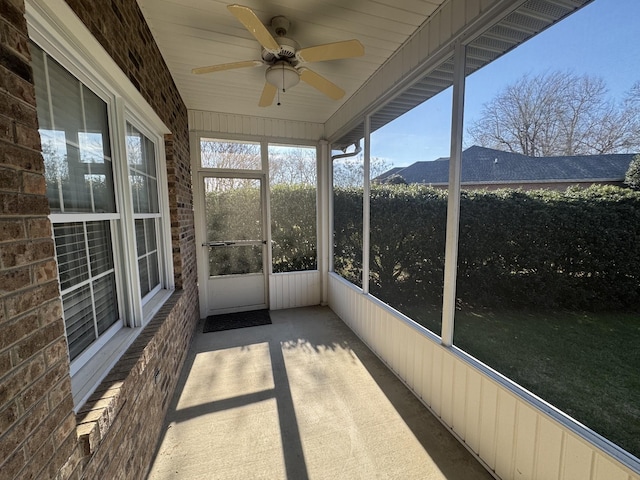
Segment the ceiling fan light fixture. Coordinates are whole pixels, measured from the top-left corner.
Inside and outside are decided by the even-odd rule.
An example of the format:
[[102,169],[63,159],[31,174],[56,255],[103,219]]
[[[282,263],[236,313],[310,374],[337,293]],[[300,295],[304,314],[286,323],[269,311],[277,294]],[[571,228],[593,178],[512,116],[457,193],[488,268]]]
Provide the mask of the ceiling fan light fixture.
[[284,91],[298,84],[300,80],[299,72],[293,67],[285,62],[279,62],[276,64],[271,66],[267,69],[265,74],[267,82],[275,86],[279,90]]

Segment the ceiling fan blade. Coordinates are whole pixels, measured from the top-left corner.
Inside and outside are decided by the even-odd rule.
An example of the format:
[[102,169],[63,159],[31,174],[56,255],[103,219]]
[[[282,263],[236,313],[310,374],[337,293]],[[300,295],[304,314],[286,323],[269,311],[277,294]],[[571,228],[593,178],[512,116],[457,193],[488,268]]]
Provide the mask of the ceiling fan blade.
[[345,91],[314,71],[302,67],[300,76],[301,80],[310,85],[334,100],[339,100],[345,95]]
[[280,51],[280,46],[273,37],[264,25],[250,8],[244,6],[233,4],[235,5],[228,5],[228,9],[245,27],[268,52],[272,53],[276,53]]
[[350,58],[364,55],[364,47],[357,39],[352,40],[332,43],[300,49],[296,54],[297,59],[301,62],[314,62]]
[[265,85],[259,102],[259,107],[266,107],[271,106],[273,102],[277,92],[277,87],[265,81]]
[[222,71],[250,67],[254,67],[263,65],[263,61],[253,60],[245,61],[222,64],[196,68],[192,69],[192,74],[202,74]]

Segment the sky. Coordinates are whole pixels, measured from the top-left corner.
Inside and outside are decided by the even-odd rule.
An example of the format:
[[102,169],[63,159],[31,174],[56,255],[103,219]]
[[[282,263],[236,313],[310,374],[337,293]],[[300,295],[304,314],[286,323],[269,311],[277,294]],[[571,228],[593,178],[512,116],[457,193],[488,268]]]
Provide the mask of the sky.
[[[586,74],[603,78],[609,89],[609,96],[618,102],[640,77],[640,0],[596,0],[584,8],[526,42],[514,50],[466,78],[465,107],[465,124],[469,124],[479,116],[483,105],[505,88],[525,74],[537,74],[556,70],[569,71],[578,75]],[[451,89],[448,89],[372,134],[370,156],[384,158],[391,166],[405,166],[418,161],[427,161],[450,155]]]

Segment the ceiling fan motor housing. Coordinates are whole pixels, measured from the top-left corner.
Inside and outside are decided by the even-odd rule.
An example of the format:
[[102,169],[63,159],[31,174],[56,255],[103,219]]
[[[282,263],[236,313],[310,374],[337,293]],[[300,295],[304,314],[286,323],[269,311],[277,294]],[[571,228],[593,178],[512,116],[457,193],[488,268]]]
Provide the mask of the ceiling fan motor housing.
[[262,59],[269,64],[273,64],[278,61],[285,60],[293,66],[294,66],[298,63],[295,57],[297,51],[300,47],[296,41],[287,37],[281,36],[274,38],[281,48],[276,55],[263,48],[262,53]]

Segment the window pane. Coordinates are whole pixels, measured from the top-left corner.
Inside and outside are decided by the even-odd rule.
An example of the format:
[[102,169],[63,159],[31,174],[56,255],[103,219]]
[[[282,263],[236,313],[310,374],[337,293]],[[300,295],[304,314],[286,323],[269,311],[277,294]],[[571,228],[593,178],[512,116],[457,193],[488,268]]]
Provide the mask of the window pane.
[[139,271],[140,283],[141,296],[144,297],[150,290],[148,270],[148,266],[146,257],[143,257],[138,260],[138,267]]
[[109,222],[103,221],[87,222],[88,244],[91,263],[92,275],[96,276],[109,270],[113,269],[113,262],[111,236]]
[[207,241],[263,240],[262,233],[262,214],[260,180],[254,179],[222,178],[205,178],[205,208],[207,223]]
[[147,253],[145,233],[145,225],[144,220],[135,220],[136,240],[137,249],[139,257]]
[[257,273],[262,273],[263,269],[262,252],[264,247],[255,245],[247,246],[213,247],[209,249],[209,275],[212,276],[242,274]]
[[75,78],[60,65],[32,44],[34,75],[38,113],[49,201],[52,212],[115,212],[112,164],[110,154],[110,142],[106,103]]
[[273,273],[316,269],[316,148],[269,145],[270,195]]
[[362,287],[362,258],[363,204],[364,164],[362,154],[354,157],[334,160],[333,165],[334,224],[334,269],[336,273],[357,286]]
[[261,151],[260,144],[256,143],[244,142],[222,141],[211,139],[202,139],[200,144],[201,150],[201,163],[204,168],[239,169],[262,170]]
[[160,282],[158,263],[158,254],[155,252],[148,255],[148,261],[149,283],[150,289],[155,288]]
[[87,251],[85,242],[84,223],[65,223],[54,225],[54,232],[59,275],[61,287],[63,291],[71,287],[88,279],[89,277],[87,257]]
[[63,296],[63,305],[67,338],[69,349],[70,359],[73,360],[97,338],[95,332],[92,302],[89,284],[82,287]]
[[143,297],[152,290],[160,283],[158,257],[156,237],[156,224],[157,220],[153,218],[147,219],[139,219],[135,221],[137,252],[138,250],[138,264],[141,292],[141,296]]
[[75,358],[119,319],[118,305],[116,291],[113,254],[111,240],[110,221],[94,221],[54,224],[56,251],[61,287],[64,293],[63,298],[64,315],[71,359]]
[[157,231],[156,226],[157,220],[152,218],[144,219],[147,242],[148,250],[152,252],[157,250],[157,243],[156,239]]
[[[450,138],[452,87],[444,89],[445,80],[452,81],[452,58],[422,80],[422,84],[432,84],[444,90],[403,115],[373,132],[371,136],[371,174],[372,178],[371,201],[370,265],[370,293],[436,334],[441,334],[448,176],[448,161],[442,158],[448,156],[450,149]],[[440,176],[437,180],[426,181],[420,174],[422,168],[437,170]],[[372,126],[384,122],[384,112],[372,115]]]
[[131,125],[127,123],[127,153],[130,175],[130,181],[132,190],[133,204],[135,213],[159,213],[158,200],[157,177],[156,167],[154,143]]
[[102,277],[94,282],[94,300],[97,323],[98,334],[101,335],[112,325],[117,321],[119,317],[116,296],[115,275],[111,273]]

